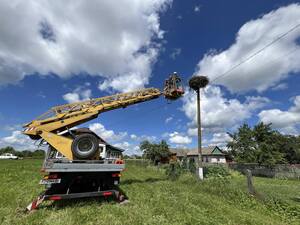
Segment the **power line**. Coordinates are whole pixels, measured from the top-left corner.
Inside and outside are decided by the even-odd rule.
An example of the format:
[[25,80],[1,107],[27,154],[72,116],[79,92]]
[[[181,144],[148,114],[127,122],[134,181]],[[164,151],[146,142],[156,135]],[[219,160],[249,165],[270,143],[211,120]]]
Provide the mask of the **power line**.
[[266,45],[262,48],[257,51],[249,56],[245,59],[243,60],[239,63],[235,65],[228,70],[211,81],[211,83],[212,83],[218,79],[227,75],[232,71],[234,70],[243,64],[247,62],[253,58],[257,55],[265,50],[269,47],[271,46],[286,36],[293,31],[300,27],[300,23],[298,23],[298,24],[294,26],[290,29],[284,33],[280,35],[272,41]]
[[[273,61],[277,61],[292,54],[298,50],[298,48],[296,47],[289,51],[284,54],[283,54],[278,57],[274,58],[271,60],[265,61],[264,65],[262,66],[270,65],[268,64],[275,62]],[[257,69],[259,69],[258,67]]]
[[[280,55],[280,56],[267,61],[264,61],[264,63],[262,67],[266,67],[267,66],[271,63],[273,63],[277,61],[282,59],[283,58],[288,56],[292,54],[298,50],[298,48],[296,47],[289,51],[284,54]],[[254,72],[258,70],[262,68],[260,67],[256,68],[255,67],[254,71],[251,72]]]
[[[226,76],[229,73],[243,64],[247,62],[253,58],[257,55],[265,50],[286,36],[293,31],[300,27],[300,23],[299,23],[284,33],[280,35],[262,48],[257,51],[246,58],[239,63],[232,67],[228,70],[211,81],[211,83],[222,77]],[[107,125],[107,126],[111,126],[115,124],[119,124],[125,122],[123,121],[128,121],[128,119],[133,118],[138,118],[157,110],[158,110],[165,106],[165,104],[163,104],[150,110],[147,110],[147,112],[141,113],[138,115],[130,116],[126,118],[121,119],[123,120],[116,121]],[[270,60],[268,63],[271,61],[276,61],[281,58],[285,56],[287,56],[293,53],[298,49],[296,48],[291,51],[288,52],[288,53],[281,56],[273,60]]]

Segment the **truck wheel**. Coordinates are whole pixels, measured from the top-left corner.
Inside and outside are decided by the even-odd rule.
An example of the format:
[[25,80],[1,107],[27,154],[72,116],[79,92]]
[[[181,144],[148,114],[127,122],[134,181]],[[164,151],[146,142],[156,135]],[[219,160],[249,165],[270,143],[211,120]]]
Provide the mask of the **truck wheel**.
[[75,137],[75,139],[73,140],[71,148],[74,155],[79,159],[85,159],[92,158],[98,150],[99,146],[99,143],[98,138],[91,134],[85,133],[83,134],[81,134]]

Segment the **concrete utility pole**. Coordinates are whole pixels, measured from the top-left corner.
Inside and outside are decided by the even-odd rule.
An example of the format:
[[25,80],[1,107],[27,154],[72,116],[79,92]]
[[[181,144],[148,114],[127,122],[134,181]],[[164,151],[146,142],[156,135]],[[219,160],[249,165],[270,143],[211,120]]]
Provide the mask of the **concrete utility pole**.
[[198,167],[196,172],[199,177],[200,180],[203,180],[203,174],[202,155],[202,140],[201,121],[201,117],[200,98],[200,92],[201,88],[204,88],[209,82],[208,78],[204,76],[195,76],[190,79],[189,84],[190,88],[192,88],[197,94],[197,116],[198,136],[198,158],[197,167]]

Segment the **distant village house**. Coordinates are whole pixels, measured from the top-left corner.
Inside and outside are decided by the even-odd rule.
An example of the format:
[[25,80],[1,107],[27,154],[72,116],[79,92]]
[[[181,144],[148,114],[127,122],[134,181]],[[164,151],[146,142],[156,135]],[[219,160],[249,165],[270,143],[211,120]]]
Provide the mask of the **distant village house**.
[[[206,163],[226,163],[226,154],[217,146],[212,146],[210,147],[202,147],[202,161]],[[173,160],[175,158],[180,161],[183,161],[181,160],[185,157],[187,157],[190,161],[191,159],[196,161],[198,157],[198,149],[186,149],[174,148],[170,148],[171,154],[172,152],[172,156]]]

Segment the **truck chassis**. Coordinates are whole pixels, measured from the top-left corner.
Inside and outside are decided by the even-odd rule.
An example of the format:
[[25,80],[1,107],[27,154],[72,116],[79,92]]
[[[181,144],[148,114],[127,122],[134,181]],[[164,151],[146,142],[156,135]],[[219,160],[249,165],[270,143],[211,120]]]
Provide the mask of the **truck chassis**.
[[114,161],[109,162],[101,160],[92,160],[83,161],[85,160],[71,161],[47,159],[44,163],[42,171],[47,173],[39,183],[45,185],[46,190],[43,192],[27,206],[26,210],[31,211],[38,208],[44,201],[49,200],[55,201],[67,199],[98,197],[113,197],[118,203],[123,201],[127,198],[118,186],[120,181],[121,172],[125,167],[125,165]]

